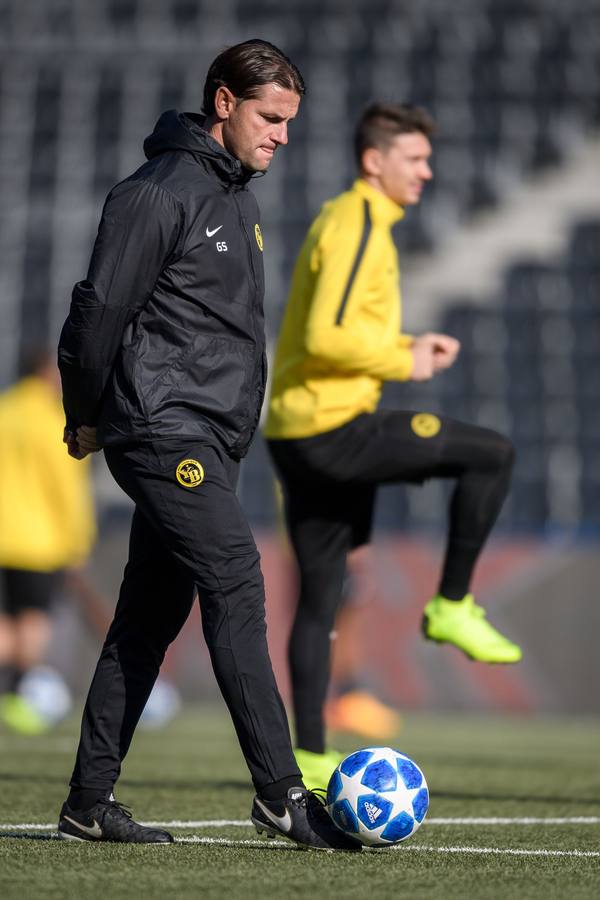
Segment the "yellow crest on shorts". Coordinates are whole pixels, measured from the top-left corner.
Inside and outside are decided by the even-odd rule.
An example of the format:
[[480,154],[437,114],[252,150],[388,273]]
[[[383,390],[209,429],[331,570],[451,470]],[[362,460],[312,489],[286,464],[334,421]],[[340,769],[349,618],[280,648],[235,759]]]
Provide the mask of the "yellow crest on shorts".
[[204,470],[201,464],[197,460],[191,459],[185,459],[177,465],[176,474],[177,481],[183,486],[187,488],[194,488],[200,485],[204,479]]
[[263,240],[261,230],[258,222],[255,226],[255,235],[258,247],[263,252]]
[[441,428],[441,421],[437,416],[427,413],[418,413],[413,416],[411,420],[411,428],[416,435],[422,438],[431,438],[438,434]]

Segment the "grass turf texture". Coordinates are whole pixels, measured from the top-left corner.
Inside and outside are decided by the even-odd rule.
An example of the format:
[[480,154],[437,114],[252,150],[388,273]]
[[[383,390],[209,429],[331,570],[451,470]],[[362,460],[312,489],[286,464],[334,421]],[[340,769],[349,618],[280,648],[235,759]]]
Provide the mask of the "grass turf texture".
[[[0,895],[3,900],[92,896],[119,898],[283,898],[382,898],[499,900],[503,898],[597,898],[600,894],[600,857],[513,855],[505,853],[445,852],[452,848],[600,852],[600,824],[423,825],[417,835],[399,849],[359,855],[306,853],[261,842],[259,847],[238,845],[242,840],[260,841],[251,825],[173,829],[176,838],[231,838],[232,846],[192,843],[152,847],[62,842],[52,838],[52,830],[8,830],[7,824],[55,822],[64,797],[75,748],[77,722],[72,721],[46,736],[28,739],[0,732]],[[504,817],[600,817],[599,721],[467,718],[457,717],[407,716],[404,731],[394,745],[417,760],[425,772],[431,791],[429,818]],[[138,821],[248,819],[253,792],[230,725],[221,710],[188,711],[164,731],[137,734],[116,797],[131,806]],[[355,750],[360,743],[346,737],[335,742],[343,750]]]

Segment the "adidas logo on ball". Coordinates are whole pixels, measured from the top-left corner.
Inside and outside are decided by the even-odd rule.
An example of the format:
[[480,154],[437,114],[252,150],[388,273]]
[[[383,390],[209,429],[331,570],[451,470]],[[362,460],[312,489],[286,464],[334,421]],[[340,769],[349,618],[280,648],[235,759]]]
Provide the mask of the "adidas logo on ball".
[[367,815],[371,823],[373,824],[381,814],[383,812],[380,808],[369,802],[366,802],[364,805]]

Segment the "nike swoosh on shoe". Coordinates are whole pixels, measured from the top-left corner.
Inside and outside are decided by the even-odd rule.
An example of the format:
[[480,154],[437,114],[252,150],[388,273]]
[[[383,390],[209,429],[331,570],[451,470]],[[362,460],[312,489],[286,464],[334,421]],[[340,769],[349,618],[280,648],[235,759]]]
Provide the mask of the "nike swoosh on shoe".
[[101,839],[103,835],[102,830],[95,819],[93,821],[93,827],[86,826],[80,823],[66,815],[62,817],[84,833],[95,839]]
[[270,821],[280,829],[288,834],[291,829],[292,823],[290,814],[287,809],[284,816],[278,816],[263,805],[258,797],[256,797],[255,801],[257,805]]

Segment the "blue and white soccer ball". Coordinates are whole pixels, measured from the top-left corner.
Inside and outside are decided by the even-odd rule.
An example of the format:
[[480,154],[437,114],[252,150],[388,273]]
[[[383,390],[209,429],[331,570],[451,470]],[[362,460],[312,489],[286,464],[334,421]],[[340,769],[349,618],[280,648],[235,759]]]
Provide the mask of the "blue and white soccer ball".
[[412,836],[424,820],[429,804],[428,787],[422,771],[410,758],[396,750],[385,747],[373,747],[356,751],[344,759],[333,772],[327,788],[327,809],[334,822],[340,829],[368,846],[382,847],[396,844]]

